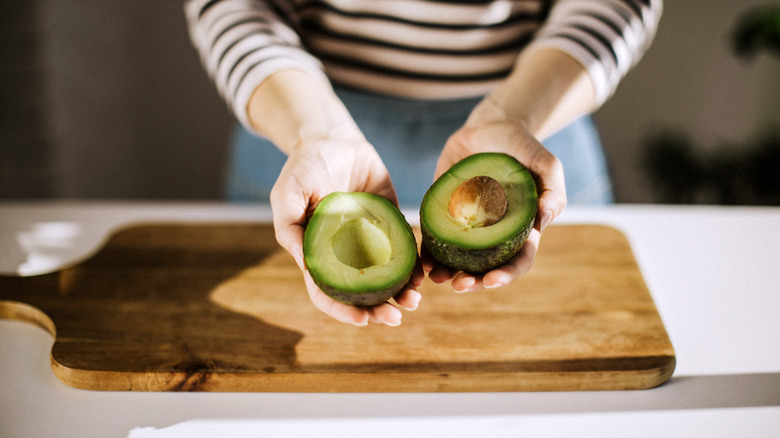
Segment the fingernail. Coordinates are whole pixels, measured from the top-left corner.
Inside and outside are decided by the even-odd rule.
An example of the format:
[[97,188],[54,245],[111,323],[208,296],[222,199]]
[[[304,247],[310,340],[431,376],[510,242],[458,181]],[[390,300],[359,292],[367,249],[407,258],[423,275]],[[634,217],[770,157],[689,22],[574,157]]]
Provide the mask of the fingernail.
[[455,293],[461,294],[470,292],[474,289],[472,288],[465,288],[467,289],[459,290],[455,290],[454,289]]
[[422,298],[422,294],[418,291],[414,290],[416,291],[413,291],[412,295],[414,298],[414,307],[411,309],[409,310],[413,310],[417,308]]
[[490,289],[494,288],[498,288],[509,284],[512,280],[511,276],[506,273],[502,271],[493,271],[483,279],[483,286]]
[[543,212],[542,215],[540,226],[540,231],[542,231],[549,225],[553,218],[553,212],[548,209]]
[[470,284],[471,285],[466,286],[464,289],[458,290],[454,288],[452,289],[457,293],[467,293],[472,291],[473,290],[476,283],[477,282],[473,279],[471,279]]
[[306,269],[303,254],[302,248],[295,247],[292,251],[291,255],[292,255],[296,263],[299,267],[301,269]]
[[414,304],[411,306],[403,306],[406,310],[410,310],[410,311],[414,310],[418,307],[419,303],[421,300],[422,296],[418,291],[414,290],[409,292],[410,296],[410,298],[413,298]]
[[401,324],[402,318],[399,311],[396,319],[388,320],[381,321],[381,323],[386,324],[384,325],[395,327],[393,326],[398,326]]

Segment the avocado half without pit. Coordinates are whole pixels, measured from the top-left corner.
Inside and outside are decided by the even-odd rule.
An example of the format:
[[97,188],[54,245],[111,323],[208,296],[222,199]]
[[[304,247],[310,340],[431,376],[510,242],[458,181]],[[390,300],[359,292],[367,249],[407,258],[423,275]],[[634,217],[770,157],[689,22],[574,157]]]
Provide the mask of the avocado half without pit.
[[395,296],[409,281],[418,257],[417,246],[412,229],[401,212],[391,202],[380,196],[367,193],[350,193],[336,192],[324,197],[308,222],[304,235],[304,260],[311,277],[324,293],[336,300],[349,305],[370,306],[382,303]]
[[444,265],[456,270],[479,274],[484,273],[505,263],[523,247],[532,229],[536,215],[538,198],[534,179],[527,169],[513,157],[500,153],[480,153],[469,156],[454,165],[437,179],[424,196],[420,212],[422,244],[435,259]]

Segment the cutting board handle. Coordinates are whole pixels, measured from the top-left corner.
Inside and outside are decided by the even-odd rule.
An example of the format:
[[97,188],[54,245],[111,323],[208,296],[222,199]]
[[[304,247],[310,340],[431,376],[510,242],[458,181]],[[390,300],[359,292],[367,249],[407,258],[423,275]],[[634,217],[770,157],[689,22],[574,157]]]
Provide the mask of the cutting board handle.
[[7,319],[30,323],[43,329],[49,333],[52,337],[56,337],[56,328],[51,318],[38,308],[21,302],[0,300],[0,319]]

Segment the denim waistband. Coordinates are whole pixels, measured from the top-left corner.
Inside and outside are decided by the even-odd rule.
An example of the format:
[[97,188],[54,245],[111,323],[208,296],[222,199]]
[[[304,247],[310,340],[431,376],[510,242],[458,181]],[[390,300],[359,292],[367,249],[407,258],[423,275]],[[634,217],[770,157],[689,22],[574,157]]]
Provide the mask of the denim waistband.
[[401,97],[372,93],[338,86],[333,87],[337,94],[347,106],[352,113],[359,113],[363,116],[371,118],[383,118],[391,114],[395,117],[415,118],[421,121],[436,121],[456,119],[461,119],[469,114],[482,97],[476,97],[440,100],[429,100],[409,99]]

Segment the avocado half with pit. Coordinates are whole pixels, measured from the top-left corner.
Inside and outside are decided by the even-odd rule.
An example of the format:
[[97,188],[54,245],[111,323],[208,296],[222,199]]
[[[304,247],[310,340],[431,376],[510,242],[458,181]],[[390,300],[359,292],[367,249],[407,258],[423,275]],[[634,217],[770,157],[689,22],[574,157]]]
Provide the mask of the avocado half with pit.
[[308,222],[304,235],[304,260],[311,277],[324,293],[336,300],[350,305],[371,306],[382,303],[395,296],[409,281],[418,258],[417,245],[411,228],[404,216],[391,202],[380,196],[367,193],[350,193],[336,192],[324,197]]
[[444,265],[456,270],[472,273],[484,273],[505,263],[523,247],[532,229],[536,215],[538,197],[534,178],[526,168],[513,157],[500,153],[478,153],[470,156],[455,164],[437,179],[424,196],[420,211],[422,244],[434,258]]

